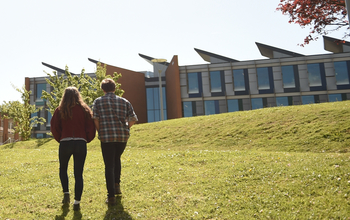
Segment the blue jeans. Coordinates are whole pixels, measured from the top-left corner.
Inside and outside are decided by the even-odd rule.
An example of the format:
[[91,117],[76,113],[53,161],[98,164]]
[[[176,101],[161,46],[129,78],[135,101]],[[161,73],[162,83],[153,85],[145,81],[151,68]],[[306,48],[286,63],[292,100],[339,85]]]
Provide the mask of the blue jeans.
[[59,171],[59,175],[61,182],[62,187],[64,192],[69,192],[69,183],[67,171],[70,158],[73,154],[74,167],[75,187],[75,200],[80,201],[83,190],[83,173],[84,165],[87,153],[87,145],[85,141],[79,140],[75,140],[71,141],[61,141],[59,147],[59,160],[60,166]]
[[127,143],[125,142],[113,142],[105,143],[101,142],[101,146],[105,167],[105,173],[106,185],[108,194],[108,198],[114,197],[115,195],[115,185],[116,183],[120,184],[121,166],[121,156],[123,153],[125,149]]

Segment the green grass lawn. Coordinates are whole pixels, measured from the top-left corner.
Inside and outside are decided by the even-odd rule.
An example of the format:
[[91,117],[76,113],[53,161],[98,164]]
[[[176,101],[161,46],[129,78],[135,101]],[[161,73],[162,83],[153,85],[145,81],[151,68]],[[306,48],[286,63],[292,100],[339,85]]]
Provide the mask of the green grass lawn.
[[[58,143],[51,139],[33,140],[0,146],[0,219],[350,219],[350,213],[350,146],[350,102],[344,102],[262,109],[258,110],[179,119],[147,124],[135,125],[132,129],[132,136],[122,157],[122,180],[121,187],[123,194],[117,206],[109,208],[103,203],[107,195],[104,176],[104,166],[97,138],[88,145],[88,153],[84,171],[84,189],[80,212],[74,212],[71,206],[68,210],[61,207],[62,194],[58,174]],[[69,170],[71,194],[74,188],[73,164],[71,160]]]

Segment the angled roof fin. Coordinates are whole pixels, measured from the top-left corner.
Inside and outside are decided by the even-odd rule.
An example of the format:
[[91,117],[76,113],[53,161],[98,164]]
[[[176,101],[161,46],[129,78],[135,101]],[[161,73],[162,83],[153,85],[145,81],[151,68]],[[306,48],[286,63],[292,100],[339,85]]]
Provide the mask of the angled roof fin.
[[238,62],[240,61],[236,60],[226,57],[216,54],[212,53],[202,50],[195,48],[193,49],[206,61],[212,63],[232,62]]
[[286,50],[274,47],[256,42],[256,46],[257,45],[259,50],[260,50],[261,55],[270,58],[276,58],[293,57],[297,57],[304,56],[304,55],[293,52]]
[[[155,59],[155,58],[144,55],[139,53],[139,56],[146,60],[146,61],[152,65],[153,65],[153,64],[152,60]],[[163,62],[165,63],[161,63],[164,65],[169,66],[169,62]]]
[[325,36],[323,36],[324,44],[324,49],[327,51],[335,53],[350,52],[350,42],[338,39]]
[[[58,75],[60,75],[65,73],[65,70],[61,69],[46,63],[42,62],[43,65],[56,71],[57,71]],[[71,72],[70,71],[71,75],[77,75],[73,73]]]

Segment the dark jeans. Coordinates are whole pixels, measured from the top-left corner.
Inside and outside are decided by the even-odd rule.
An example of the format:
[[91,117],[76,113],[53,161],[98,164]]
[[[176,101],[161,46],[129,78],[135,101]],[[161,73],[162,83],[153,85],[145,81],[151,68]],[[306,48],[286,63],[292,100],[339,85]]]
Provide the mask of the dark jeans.
[[124,151],[127,143],[125,142],[113,142],[105,143],[101,142],[101,145],[102,153],[105,165],[105,173],[106,185],[108,194],[108,198],[116,196],[115,195],[115,185],[116,183],[120,184],[121,166],[121,162],[120,158]]
[[75,188],[75,200],[80,201],[83,190],[83,170],[87,152],[87,145],[85,141],[79,140],[71,141],[64,141],[60,142],[59,149],[59,164],[60,162],[59,174],[63,191],[64,192],[69,192],[69,183],[67,171],[70,158],[73,154],[74,166]]

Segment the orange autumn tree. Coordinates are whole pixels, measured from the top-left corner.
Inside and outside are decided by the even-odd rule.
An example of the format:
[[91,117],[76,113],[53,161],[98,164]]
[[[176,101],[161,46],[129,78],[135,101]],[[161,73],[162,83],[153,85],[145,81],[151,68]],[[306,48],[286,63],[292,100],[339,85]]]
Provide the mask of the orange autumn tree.
[[326,35],[330,32],[337,31],[342,28],[346,26],[347,30],[344,34],[343,39],[349,36],[349,23],[347,17],[347,12],[345,2],[345,0],[280,0],[280,4],[278,5],[277,10],[283,12],[281,13],[285,15],[289,15],[289,23],[293,23],[298,24],[303,28],[310,27],[311,30],[308,36],[305,37],[304,42],[301,46],[303,46],[310,43],[310,41],[316,41],[320,35]]

